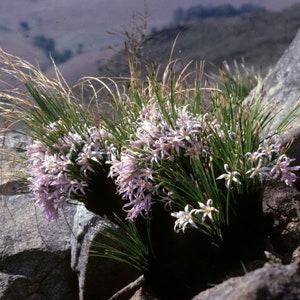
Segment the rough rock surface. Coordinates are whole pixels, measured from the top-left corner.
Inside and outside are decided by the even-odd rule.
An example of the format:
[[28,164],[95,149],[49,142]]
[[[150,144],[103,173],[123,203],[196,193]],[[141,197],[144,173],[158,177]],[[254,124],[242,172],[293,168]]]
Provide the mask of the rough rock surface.
[[34,206],[31,194],[22,194],[13,196],[0,195],[0,213],[1,217],[0,222],[0,298],[9,300],[14,299],[43,299],[47,300],[64,299],[76,300],[78,296],[77,280],[76,275],[70,268],[70,229],[68,223],[72,223],[72,218],[74,211],[73,207],[68,208],[65,213],[65,218],[62,217],[57,223],[52,224],[47,221],[38,209]]
[[108,299],[115,293],[129,283],[137,278],[139,275],[133,268],[115,261],[92,256],[90,252],[92,249],[97,251],[97,248],[93,247],[93,242],[99,241],[99,232],[108,225],[100,216],[89,211],[82,205],[78,205],[74,220],[72,242],[72,254],[71,265],[73,270],[77,272],[79,283],[79,300],[87,300],[91,299],[96,300]]
[[207,299],[222,300],[263,300],[279,299],[284,300],[293,300],[300,299],[300,262],[288,265],[270,265],[249,273],[242,277],[238,277],[232,278],[223,283],[201,293],[192,299],[194,300],[203,300]]
[[263,209],[266,216],[270,216],[273,222],[272,229],[266,246],[268,251],[272,252],[282,263],[286,264],[296,260],[300,261],[297,257],[297,253],[296,249],[298,249],[300,245],[300,218],[299,214],[300,202],[300,191],[295,187],[287,187],[284,183],[273,182],[268,185],[264,194]]
[[[273,121],[272,129],[274,128],[285,118],[295,105],[299,104],[300,100],[300,84],[299,86],[300,78],[300,32],[299,30],[296,36],[272,70],[264,79],[261,85],[254,89],[252,95],[256,97],[259,96],[262,104],[266,106],[271,106],[272,110],[276,117]],[[298,117],[294,123],[294,127],[298,127],[300,124],[299,118]]]
[[[11,132],[5,132],[5,130],[2,131],[2,127],[1,127],[0,136],[0,149],[1,147],[0,156],[0,161],[1,165],[0,172],[0,195],[14,195],[21,191],[16,191],[21,188],[19,179],[22,175],[22,172],[24,168],[22,161],[23,160],[22,155],[23,154],[25,145],[30,142],[29,138],[23,135],[17,133]],[[0,117],[0,122],[1,126],[4,126],[1,119]]]

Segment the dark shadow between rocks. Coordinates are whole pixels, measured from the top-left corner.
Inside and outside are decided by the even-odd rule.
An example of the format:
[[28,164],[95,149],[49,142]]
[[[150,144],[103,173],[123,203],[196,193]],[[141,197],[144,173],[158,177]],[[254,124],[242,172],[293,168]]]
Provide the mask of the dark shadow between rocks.
[[[224,239],[223,243],[218,246],[212,244],[209,238],[197,231],[192,230],[188,230],[184,233],[174,233],[174,218],[170,217],[170,213],[165,211],[162,205],[156,204],[153,206],[151,231],[153,244],[154,254],[150,259],[149,269],[145,276],[145,286],[157,299],[189,299],[201,291],[221,282],[228,277],[242,275],[246,272],[245,267],[249,272],[250,264],[252,269],[262,266],[265,260],[264,251],[265,241],[270,225],[265,220],[262,211],[262,204],[258,203],[249,207],[249,201],[253,199],[243,199],[242,203],[238,208],[239,214],[231,217],[231,221],[229,226],[223,228]],[[252,262],[256,262],[255,266]]]

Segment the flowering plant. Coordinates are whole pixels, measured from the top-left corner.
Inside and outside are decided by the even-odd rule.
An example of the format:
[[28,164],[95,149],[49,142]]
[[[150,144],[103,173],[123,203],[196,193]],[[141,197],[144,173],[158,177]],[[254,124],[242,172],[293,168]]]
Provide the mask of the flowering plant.
[[[270,122],[256,106],[251,114],[250,108],[241,103],[234,103],[241,99],[229,99],[230,112],[227,107],[214,105],[214,112],[201,114],[189,105],[178,107],[173,99],[166,99],[163,107],[154,99],[141,109],[140,113],[135,123],[136,132],[131,135],[126,148],[121,151],[120,158],[110,162],[111,166],[109,175],[115,179],[117,190],[127,202],[123,207],[127,212],[127,219],[131,221],[136,219],[139,215],[146,216],[151,215],[151,207],[158,201],[164,202],[171,215],[177,219],[174,227],[175,231],[185,231],[189,226],[213,235],[217,234],[221,239],[220,224],[229,222],[229,210],[233,209],[234,198],[240,195],[262,191],[268,179],[278,179],[291,186],[297,177],[293,172],[299,170],[300,166],[289,166],[293,159],[288,158],[284,153],[285,149],[279,136],[274,134],[264,140],[260,137],[265,125]],[[225,179],[225,191],[219,181]],[[233,119],[227,117],[233,115]]]
[[[295,173],[300,167],[292,164],[294,160],[286,155],[287,144],[283,143],[279,134],[290,124],[297,115],[296,109],[271,133],[270,126],[274,117],[269,109],[263,109],[257,101],[248,104],[243,100],[254,84],[248,86],[229,70],[221,75],[222,80],[217,87],[202,87],[199,80],[190,86],[184,71],[176,78],[172,72],[175,62],[169,64],[160,83],[157,76],[148,79],[146,86],[132,78],[131,89],[122,91],[120,85],[111,79],[85,78],[77,87],[91,88],[92,93],[84,96],[92,99],[89,103],[83,102],[73,89],[63,83],[59,74],[57,80],[50,80],[34,67],[19,59],[1,52],[1,59],[4,65],[3,70],[21,79],[27,88],[27,98],[13,91],[2,92],[2,96],[12,101],[9,108],[3,106],[3,111],[19,121],[20,112],[24,117],[25,133],[33,138],[32,144],[27,147],[26,157],[29,187],[36,200],[50,220],[57,219],[59,209],[63,209],[70,199],[88,204],[92,202],[98,213],[108,218],[114,225],[102,233],[105,237],[115,241],[115,248],[105,242],[98,245],[103,252],[99,254],[132,264],[144,272],[160,259],[159,250],[169,245],[156,241],[164,235],[173,236],[173,232],[186,234],[193,230],[199,233],[193,243],[212,243],[220,247],[228,237],[228,228],[250,226],[245,220],[254,219],[250,213],[262,213],[261,205],[263,192],[268,180],[281,180],[290,187],[297,178]],[[99,99],[99,94],[104,88],[109,95],[109,102]],[[98,194],[108,190],[110,196],[104,199]],[[122,252],[116,249],[122,244]]]
[[93,177],[93,174],[101,172],[102,164],[104,164],[110,153],[109,147],[105,147],[105,143],[101,143],[104,135],[100,128],[91,127],[84,129],[80,136],[72,127],[67,134],[62,134],[59,129],[59,122],[57,123],[52,123],[46,126],[47,133],[46,137],[57,135],[57,142],[52,142],[51,149],[46,143],[39,140],[34,140],[32,144],[27,147],[28,164],[29,168],[28,170],[31,175],[28,179],[30,183],[29,187],[33,194],[36,200],[36,204],[42,207],[49,220],[57,219],[58,215],[58,209],[63,207],[68,199],[76,199],[80,201],[87,195],[89,186]]

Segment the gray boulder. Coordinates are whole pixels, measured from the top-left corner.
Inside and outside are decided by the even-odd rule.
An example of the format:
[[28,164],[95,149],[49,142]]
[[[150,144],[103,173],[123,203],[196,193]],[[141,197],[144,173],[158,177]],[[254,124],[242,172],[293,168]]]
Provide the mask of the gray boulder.
[[269,300],[273,299],[292,300],[300,299],[300,262],[288,265],[270,265],[246,274],[245,276],[232,278],[216,286],[201,293],[193,298],[193,300],[241,300],[239,299],[248,300]]
[[[288,265],[276,264],[267,264],[263,267],[254,271],[247,273],[243,276],[233,277],[224,281],[224,282],[206,290],[193,297],[192,300],[271,300],[275,299],[286,300],[295,300],[300,299],[300,261]],[[151,294],[144,287],[139,288],[129,300],[157,300],[157,298]],[[127,298],[115,298],[114,300],[122,300]]]
[[[22,157],[24,150],[25,146],[30,143],[30,139],[26,136],[18,133],[9,131],[5,131],[4,129],[0,128],[0,149],[1,147],[0,156],[1,167],[0,178],[0,195],[14,195],[18,192],[21,192],[20,188],[24,187],[19,179],[22,177],[24,169],[24,158]],[[0,121],[1,124],[1,118]]]
[[[300,50],[300,32],[299,30],[296,36],[277,63],[271,70],[267,76],[265,77],[260,85],[252,91],[250,98],[259,98],[262,105],[272,108],[272,113],[276,116],[273,121],[271,128],[272,129],[276,128],[295,106],[300,105]],[[292,125],[295,129],[300,125],[299,116]]]
[[110,225],[105,220],[98,215],[87,210],[83,205],[79,205],[74,218],[72,242],[72,254],[71,265],[73,270],[77,272],[79,284],[79,300],[85,300],[94,299],[100,300],[108,299],[114,295],[119,290],[135,279],[138,278],[139,274],[136,270],[125,264],[119,263],[113,260],[101,258],[91,255],[91,250],[98,250],[93,246],[93,242],[100,241],[102,237],[100,233],[105,227]]
[[71,270],[70,263],[70,237],[71,233],[70,226],[74,213],[74,207],[68,207],[61,218],[55,223],[49,223],[39,209],[34,206],[31,194],[19,194],[21,195],[9,196],[1,195],[0,202],[0,283],[0,299],[43,299],[47,300],[66,299],[74,300],[78,299],[78,288],[76,274]]
[[268,250],[272,252],[285,264],[298,260],[300,262],[297,258],[297,250],[300,245],[300,222],[299,215],[300,193],[296,187],[287,187],[283,182],[271,182],[267,187],[264,193],[263,205],[263,209],[265,216],[269,216],[274,221],[270,232],[269,239],[265,242],[268,242]]

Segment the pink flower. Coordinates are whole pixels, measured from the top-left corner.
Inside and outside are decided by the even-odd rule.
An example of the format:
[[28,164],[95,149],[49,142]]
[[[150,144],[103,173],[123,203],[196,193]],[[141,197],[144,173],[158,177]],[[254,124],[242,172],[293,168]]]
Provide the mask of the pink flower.
[[121,154],[121,159],[110,162],[111,164],[109,175],[114,178],[117,186],[117,190],[124,200],[129,201],[122,207],[128,212],[127,219],[132,220],[139,215],[148,215],[151,209],[151,196],[155,189],[154,183],[155,181],[154,176],[154,171],[148,167],[139,166],[139,154],[128,150]]
[[275,179],[280,179],[280,180],[285,182],[287,186],[292,186],[293,182],[295,182],[298,177],[292,172],[300,170],[300,166],[290,166],[290,162],[291,163],[296,160],[295,159],[291,159],[284,154],[277,159],[276,163],[270,172],[270,176]]
[[249,178],[253,178],[257,176],[258,176],[261,183],[263,183],[265,179],[271,178],[270,177],[270,172],[271,168],[270,167],[262,166],[263,161],[261,160],[263,159],[259,159],[257,166],[252,168],[246,172],[246,174],[250,174]]
[[71,181],[70,179],[70,187],[68,193],[69,197],[73,194],[77,195],[77,194],[81,193],[81,194],[85,195],[85,190],[88,186],[87,182],[85,181],[80,181],[76,179],[72,179]]
[[135,197],[134,200],[127,203],[123,206],[123,209],[127,212],[127,216],[126,219],[130,221],[133,221],[140,215],[144,217],[148,217],[149,213],[150,213],[152,204],[151,199],[152,197],[150,193],[149,194],[145,194],[142,198],[139,198]]

